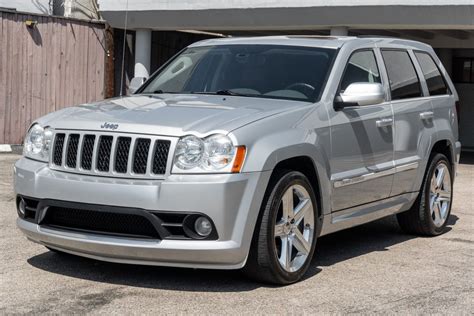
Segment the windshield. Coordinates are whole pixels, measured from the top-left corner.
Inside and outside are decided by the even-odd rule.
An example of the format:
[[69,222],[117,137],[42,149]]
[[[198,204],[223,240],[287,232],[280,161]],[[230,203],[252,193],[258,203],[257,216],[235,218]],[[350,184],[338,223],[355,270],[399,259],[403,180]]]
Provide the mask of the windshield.
[[272,45],[221,45],[213,46],[188,48],[175,58],[150,79],[141,90],[140,93],[177,93],[216,94],[309,101],[313,102],[319,98],[336,51],[335,49]]

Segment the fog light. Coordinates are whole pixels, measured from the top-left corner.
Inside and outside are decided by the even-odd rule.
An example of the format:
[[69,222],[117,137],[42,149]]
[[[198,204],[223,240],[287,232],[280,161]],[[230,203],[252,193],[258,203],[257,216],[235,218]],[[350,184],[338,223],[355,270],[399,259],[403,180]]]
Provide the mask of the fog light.
[[196,219],[194,226],[196,233],[201,236],[205,237],[209,236],[212,231],[212,225],[210,221],[206,218],[201,216]]
[[26,204],[23,198],[21,198],[19,204],[18,203],[18,208],[19,212],[22,217],[25,217],[25,214]]

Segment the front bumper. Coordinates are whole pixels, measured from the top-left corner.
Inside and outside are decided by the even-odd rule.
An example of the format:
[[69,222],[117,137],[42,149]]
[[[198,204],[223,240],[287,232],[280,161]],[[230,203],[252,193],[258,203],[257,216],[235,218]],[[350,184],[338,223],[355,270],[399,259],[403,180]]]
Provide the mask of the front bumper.
[[18,226],[28,239],[53,248],[74,254],[106,261],[141,264],[173,266],[199,268],[236,269],[242,267],[246,261],[258,213],[271,172],[262,172],[235,174],[197,175],[171,175],[165,180],[149,180],[115,179],[66,173],[49,169],[45,163],[22,158],[14,166],[15,193],[38,199],[50,199],[72,202],[135,208],[150,210],[173,212],[198,212],[211,217],[219,236],[219,240],[145,240],[60,230],[42,226],[19,218],[17,222]]

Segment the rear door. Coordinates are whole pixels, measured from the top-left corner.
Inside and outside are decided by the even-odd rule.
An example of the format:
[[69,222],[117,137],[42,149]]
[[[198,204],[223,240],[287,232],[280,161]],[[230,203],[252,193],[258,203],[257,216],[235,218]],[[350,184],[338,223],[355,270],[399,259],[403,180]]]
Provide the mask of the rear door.
[[[393,178],[393,137],[392,124],[393,120],[391,106],[389,100],[380,104],[364,106],[354,106],[346,107],[341,110],[330,109],[331,133],[331,156],[330,165],[333,184],[332,205],[333,212],[383,199],[389,196]],[[340,84],[337,95],[344,91],[351,83],[368,82],[384,83],[380,74],[378,63],[382,57],[376,55],[373,49],[364,49],[353,52],[347,62]]]
[[423,79],[419,80],[421,71],[412,51],[401,49],[381,49],[381,51],[390,85],[391,104],[394,112],[394,154],[395,172],[393,186],[391,192],[392,196],[415,191],[419,189],[414,187],[415,181],[419,176],[419,169],[424,170],[425,164],[424,158],[430,147],[432,134],[434,129],[432,104],[422,84]]

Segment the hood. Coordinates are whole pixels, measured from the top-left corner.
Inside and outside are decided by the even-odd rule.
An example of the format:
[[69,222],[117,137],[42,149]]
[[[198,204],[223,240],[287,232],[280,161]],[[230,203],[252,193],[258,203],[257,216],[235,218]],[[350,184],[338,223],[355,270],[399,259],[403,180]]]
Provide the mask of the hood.
[[282,112],[308,105],[310,103],[294,101],[232,96],[202,95],[167,95],[135,95],[127,97],[111,99],[91,104],[86,104],[64,109],[41,118],[38,122],[44,126],[50,126],[57,129],[87,130],[124,132],[170,136],[181,136],[192,133],[198,136],[203,136],[216,132],[226,133],[245,125]]

